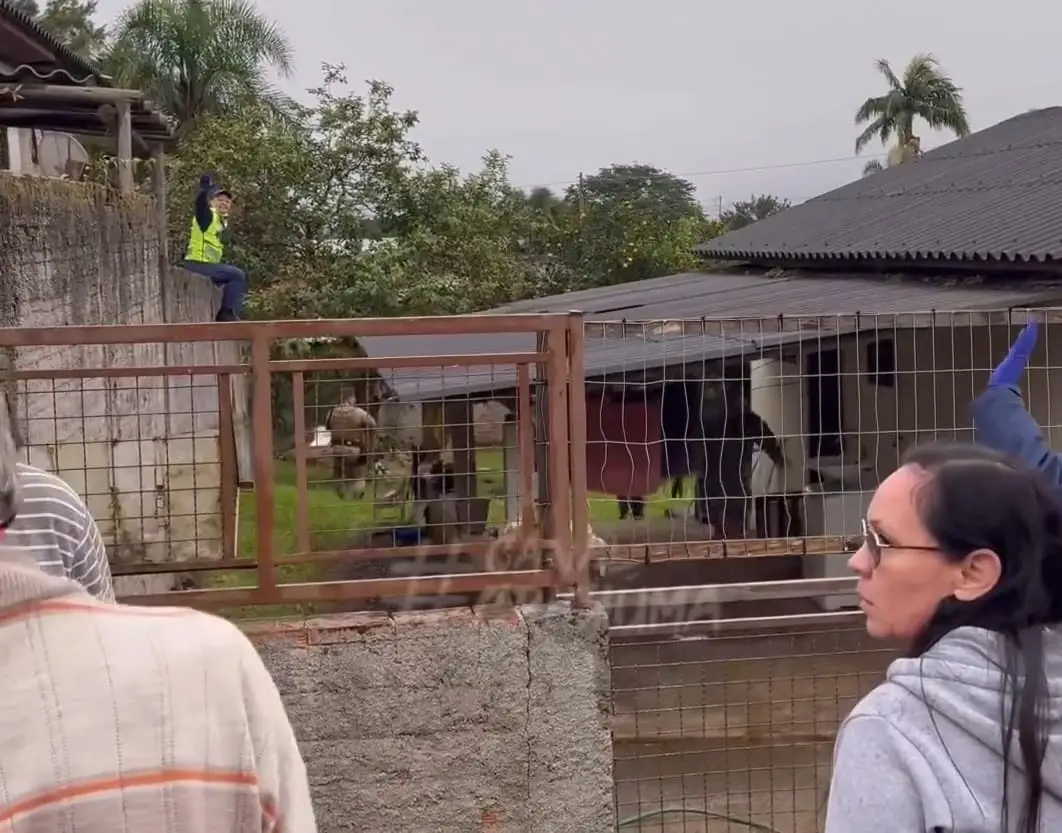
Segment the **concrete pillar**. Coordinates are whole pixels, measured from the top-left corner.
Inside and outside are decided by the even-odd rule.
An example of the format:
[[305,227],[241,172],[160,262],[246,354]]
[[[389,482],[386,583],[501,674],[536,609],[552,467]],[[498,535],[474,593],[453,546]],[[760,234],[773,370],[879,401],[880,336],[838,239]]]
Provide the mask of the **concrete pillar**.
[[249,623],[246,629],[278,686],[307,766],[320,833],[367,829],[379,833],[451,833],[493,830],[515,833],[615,833],[610,713],[610,675],[606,616],[599,604],[590,610],[573,610],[566,602],[522,607],[498,616],[464,610],[394,614],[340,614],[291,623]]

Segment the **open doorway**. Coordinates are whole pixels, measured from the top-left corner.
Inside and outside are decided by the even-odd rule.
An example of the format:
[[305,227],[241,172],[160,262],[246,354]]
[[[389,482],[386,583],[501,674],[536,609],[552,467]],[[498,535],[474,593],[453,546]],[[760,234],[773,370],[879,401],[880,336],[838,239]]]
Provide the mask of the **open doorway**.
[[806,424],[809,435],[808,452],[810,458],[840,456],[843,450],[842,390],[841,385],[841,358],[839,349],[828,349],[808,354],[805,359],[806,399]]

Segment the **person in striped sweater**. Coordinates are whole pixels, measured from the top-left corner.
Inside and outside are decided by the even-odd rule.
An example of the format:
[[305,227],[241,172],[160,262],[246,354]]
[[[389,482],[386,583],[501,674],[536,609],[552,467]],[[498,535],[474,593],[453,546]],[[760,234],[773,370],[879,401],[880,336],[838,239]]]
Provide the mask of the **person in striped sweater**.
[[[0,729],[0,830],[39,833],[68,830],[84,833],[179,833],[316,833],[306,770],[279,692],[252,644],[235,625],[218,617],[189,609],[140,607],[103,601],[70,577],[47,574],[39,565],[63,559],[26,546],[7,547],[0,539]],[[0,535],[16,528],[25,501],[8,407],[0,407]]]

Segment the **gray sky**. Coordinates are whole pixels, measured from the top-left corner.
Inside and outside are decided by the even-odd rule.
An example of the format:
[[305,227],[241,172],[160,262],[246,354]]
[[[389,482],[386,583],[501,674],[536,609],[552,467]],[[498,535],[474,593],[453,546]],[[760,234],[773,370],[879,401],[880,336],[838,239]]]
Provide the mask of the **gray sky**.
[[[548,0],[500,3],[495,0],[298,0],[259,0],[259,6],[285,28],[297,52],[297,72],[290,89],[297,92],[320,82],[320,62],[345,63],[352,82],[375,77],[394,85],[397,106],[419,110],[422,122],[416,134],[432,159],[470,168],[492,146],[511,155],[514,184],[562,186],[606,164],[639,161],[667,169],[693,180],[709,209],[765,191],[800,201],[858,176],[864,161],[853,160],[853,112],[866,97],[884,90],[872,61],[885,56],[898,72],[916,51],[933,51],[964,90],[974,130],[1030,109],[1060,103],[1053,69],[1062,10],[1045,0],[1008,0],[1004,15],[969,0],[933,0],[912,5],[854,0],[767,0],[741,8],[692,0]],[[100,0],[101,17],[110,18],[128,4],[126,0]],[[923,132],[923,148],[942,141]]]

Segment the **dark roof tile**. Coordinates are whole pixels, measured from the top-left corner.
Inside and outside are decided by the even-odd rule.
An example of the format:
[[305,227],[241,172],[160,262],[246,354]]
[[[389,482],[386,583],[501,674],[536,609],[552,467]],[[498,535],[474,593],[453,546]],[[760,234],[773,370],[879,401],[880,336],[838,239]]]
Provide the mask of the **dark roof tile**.
[[697,251],[706,257],[771,264],[823,261],[929,261],[1046,262],[1062,260],[1062,106],[1025,113],[926,153],[921,159],[862,178],[740,230],[699,244]]

